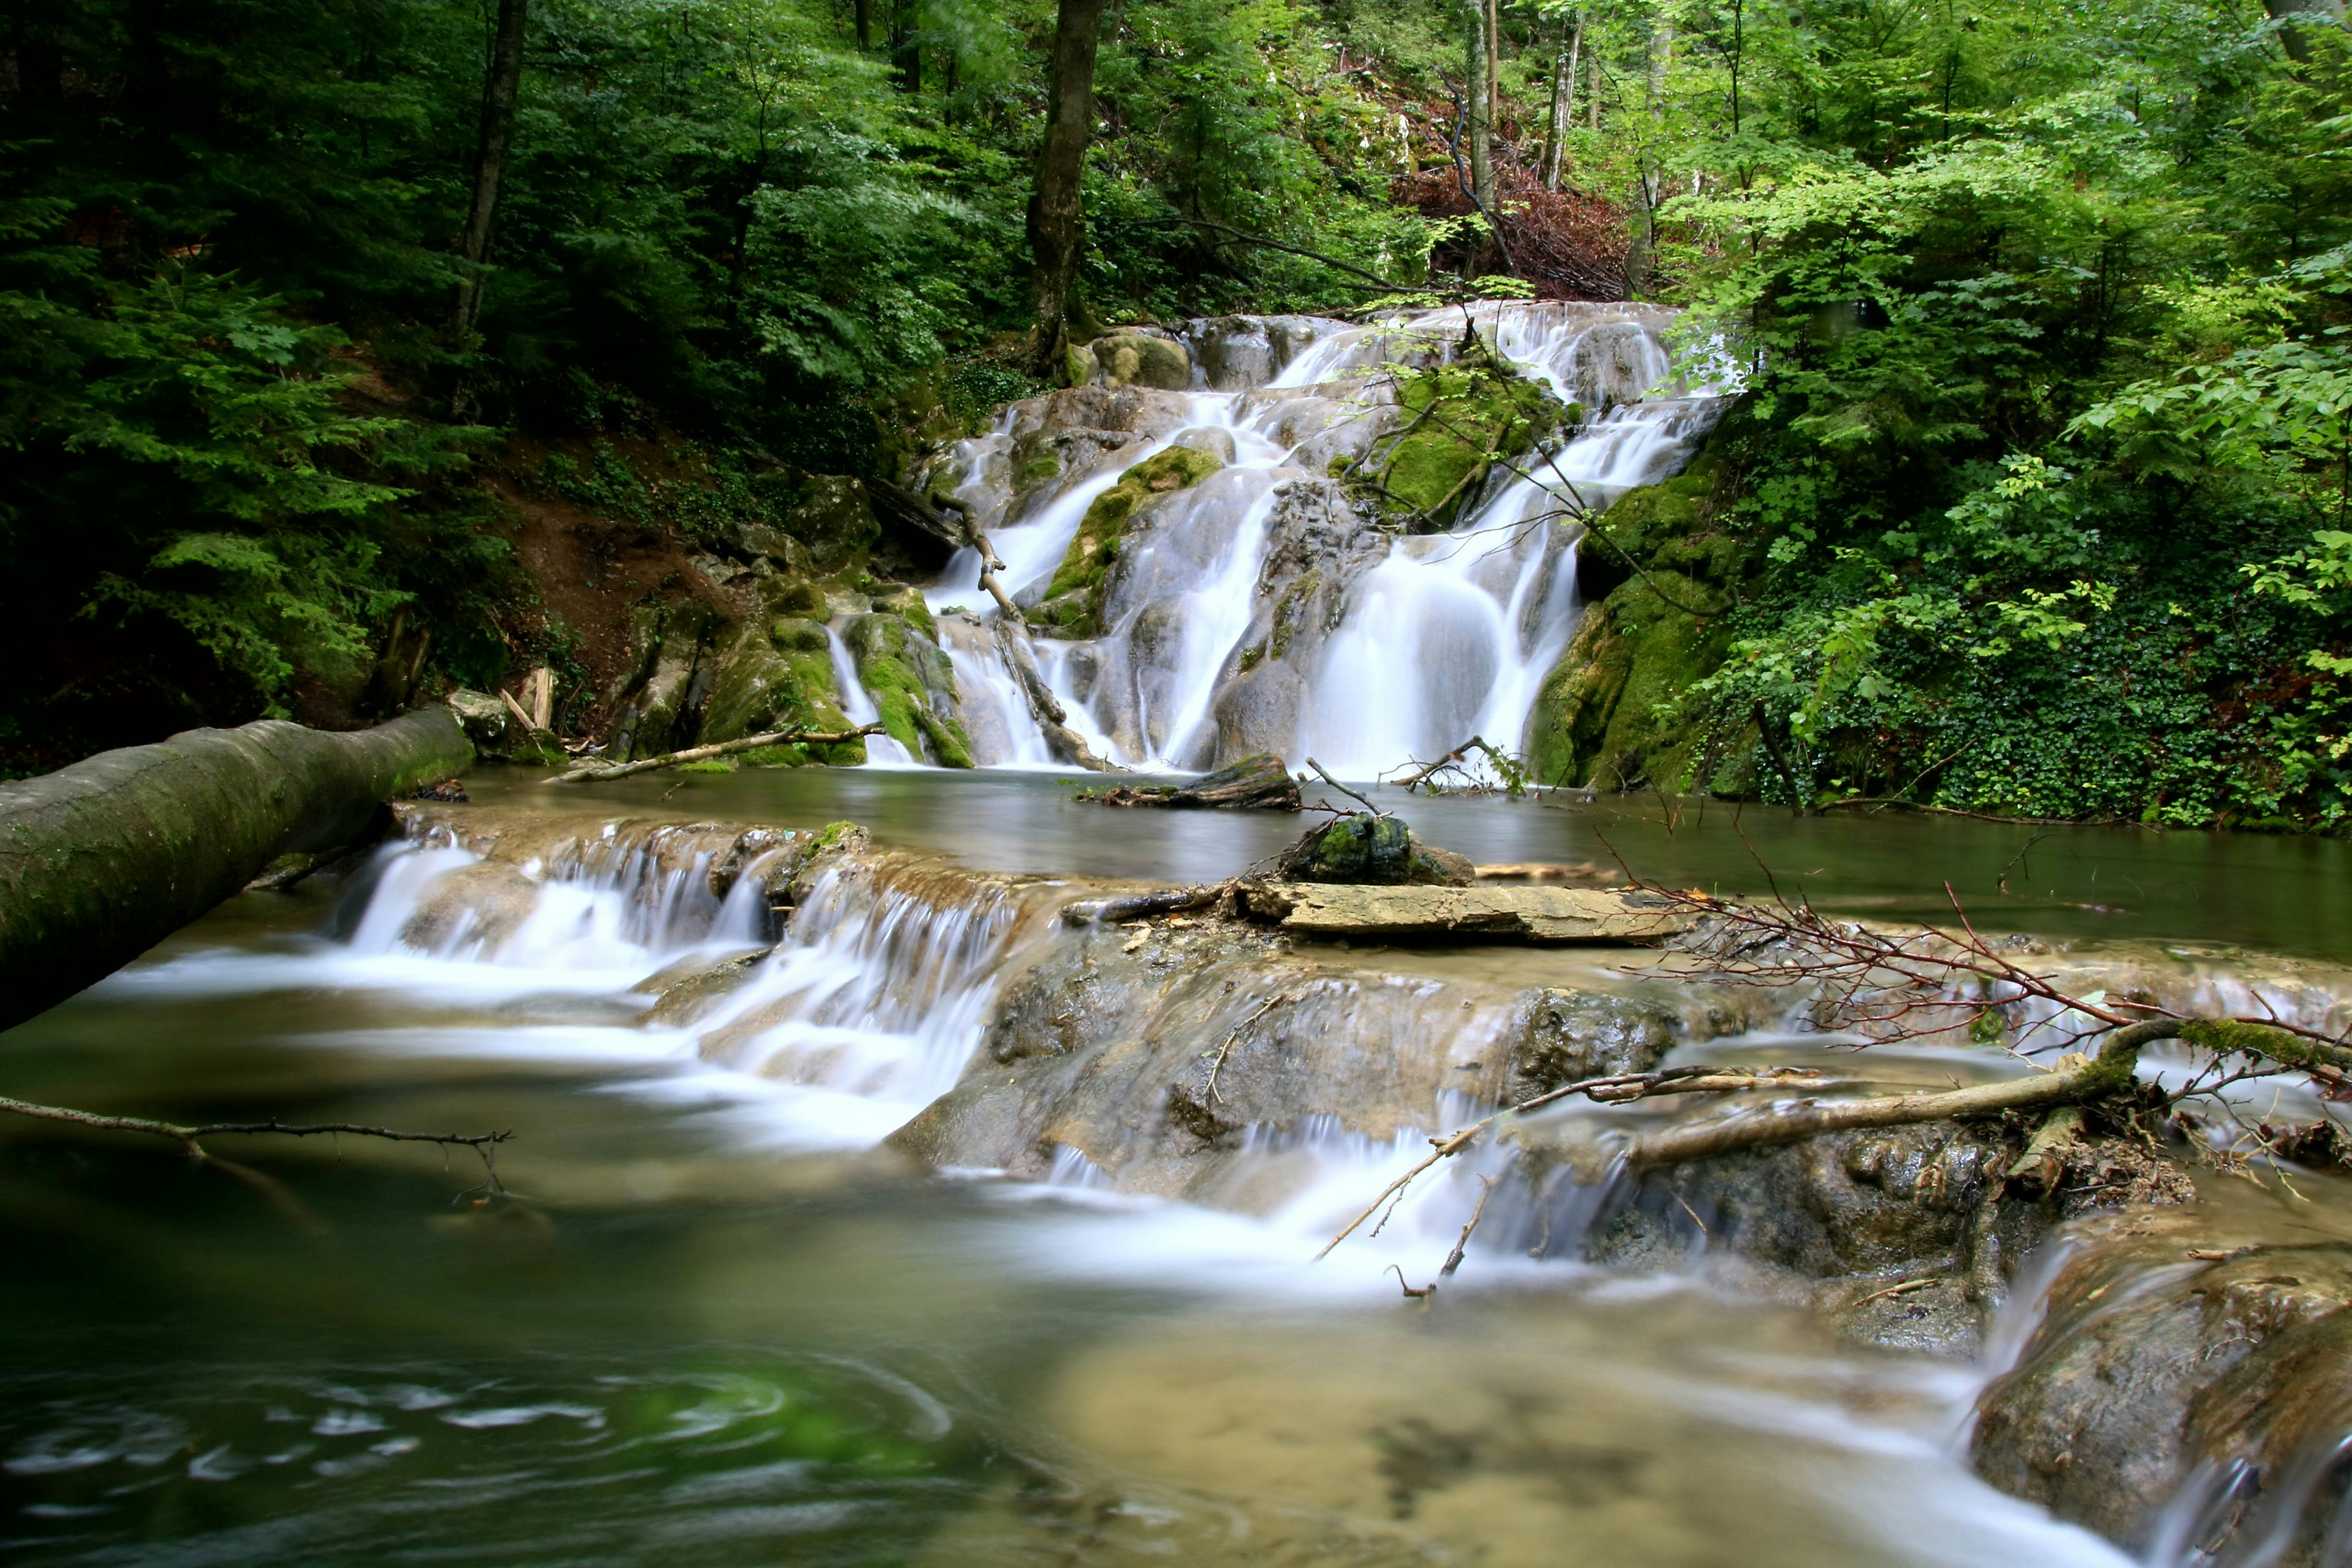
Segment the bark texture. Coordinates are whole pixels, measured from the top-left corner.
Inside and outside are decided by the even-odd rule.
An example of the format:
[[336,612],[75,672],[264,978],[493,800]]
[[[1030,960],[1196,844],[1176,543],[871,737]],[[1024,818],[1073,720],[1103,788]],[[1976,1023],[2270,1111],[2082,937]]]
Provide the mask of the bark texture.
[[1038,365],[1058,382],[1068,345],[1067,323],[1073,310],[1076,268],[1083,239],[1081,177],[1092,125],[1093,83],[1103,0],[1060,0],[1052,61],[1048,121],[1026,224],[1033,257],[1033,293],[1037,322]]
[[104,752],[51,774],[0,786],[0,1028],[26,1019],[92,984],[238,890],[278,857],[349,841],[382,801],[457,772],[472,761],[473,752],[450,709],[436,705],[361,732],[328,733],[278,721],[187,731],[157,744]]
[[478,314],[484,282],[481,269],[486,262],[506,156],[510,146],[523,56],[529,0],[499,0],[497,30],[484,89],[473,192],[459,247],[468,272],[459,286],[452,324],[454,334],[461,337],[472,331]]

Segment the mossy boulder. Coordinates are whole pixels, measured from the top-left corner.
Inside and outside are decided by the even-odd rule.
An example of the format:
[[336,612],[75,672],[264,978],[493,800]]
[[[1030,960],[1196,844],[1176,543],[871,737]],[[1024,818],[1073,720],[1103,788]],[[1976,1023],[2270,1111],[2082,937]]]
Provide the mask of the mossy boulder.
[[1303,837],[1284,858],[1278,874],[1283,880],[1345,884],[1415,884],[1469,886],[1475,874],[1465,857],[1418,842],[1406,823],[1394,816],[1353,816],[1340,818]]
[[1127,469],[1116,483],[1089,506],[1037,608],[1036,624],[1055,636],[1081,638],[1100,636],[1105,584],[1137,508],[1154,498],[1192,487],[1225,465],[1216,454],[1186,446],[1172,446]]
[[1095,340],[1091,344],[1071,350],[1068,372],[1073,385],[1095,383],[1114,387],[1139,385],[1171,391],[1186,391],[1192,384],[1192,358],[1183,344],[1144,332],[1118,331]]
[[806,547],[809,558],[820,568],[845,562],[858,551],[871,549],[881,536],[881,526],[862,480],[844,475],[813,476],[800,501],[783,516],[782,529]]
[[1511,458],[1527,452],[1567,420],[1581,417],[1511,365],[1477,348],[1446,365],[1406,372],[1396,382],[1401,433],[1375,447],[1348,471],[1373,484],[1390,506],[1404,510],[1412,531],[1441,531],[1453,526],[1482,489],[1497,455]]
[[879,611],[851,617],[843,629],[843,639],[852,655],[860,682],[875,702],[886,731],[912,755],[927,756],[942,767],[972,768],[971,740],[956,713],[961,701],[950,664],[943,650],[903,616]]
[[[1650,782],[1668,790],[1682,787],[1699,736],[1672,710],[1676,700],[1719,666],[1729,646],[1729,626],[1720,616],[1729,599],[1696,579],[1666,570],[1622,584],[1587,613],[1561,662],[1547,676],[1530,716],[1525,749],[1535,775],[1545,784],[1589,784],[1619,791]],[[1685,605],[1709,612],[1694,616]]]
[[[704,710],[700,740],[718,743],[782,728],[838,731],[852,728],[836,690],[828,639],[823,626],[804,619],[782,616],[766,626],[746,626],[717,661],[713,684]],[[764,748],[743,755],[745,761],[771,765],[799,765],[812,761],[847,765],[865,761],[864,741],[856,740],[820,746],[795,744]]]

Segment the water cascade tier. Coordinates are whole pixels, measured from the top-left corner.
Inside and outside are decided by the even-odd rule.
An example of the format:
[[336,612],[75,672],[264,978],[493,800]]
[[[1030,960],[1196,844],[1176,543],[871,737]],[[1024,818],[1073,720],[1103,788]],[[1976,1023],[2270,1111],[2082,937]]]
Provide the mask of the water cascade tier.
[[[1567,649],[1580,611],[1576,563],[1586,521],[1628,490],[1676,475],[1728,401],[1713,386],[1677,371],[1663,337],[1675,313],[1658,307],[1545,302],[1476,305],[1357,324],[1307,317],[1214,318],[1144,342],[1162,386],[1121,380],[1115,353],[1093,383],[1009,405],[991,433],[956,444],[920,478],[929,492],[959,500],[1003,564],[996,582],[1023,610],[1027,653],[1075,729],[1101,755],[1129,769],[1205,771],[1260,751],[1364,777],[1443,754],[1475,734],[1519,751],[1539,686]],[[1466,476],[1441,505],[1403,506],[1377,467],[1444,423],[1444,409],[1413,403],[1415,376],[1487,355],[1547,392],[1554,432]],[[963,550],[925,594],[953,666],[975,760],[982,765],[1047,765],[1057,760],[1005,650],[976,550]]]

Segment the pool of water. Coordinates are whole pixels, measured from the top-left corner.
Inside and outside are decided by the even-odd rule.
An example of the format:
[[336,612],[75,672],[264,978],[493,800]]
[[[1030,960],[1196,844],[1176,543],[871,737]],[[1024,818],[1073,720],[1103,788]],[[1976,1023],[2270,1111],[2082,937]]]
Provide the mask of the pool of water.
[[[217,1140],[221,1162],[18,1121],[0,1130],[0,1551],[24,1563],[116,1564],[1216,1563],[2121,1564],[2115,1548],[1979,1484],[1959,1457],[1968,1405],[1990,1367],[1865,1350],[1834,1339],[1803,1312],[1681,1278],[1479,1257],[1433,1300],[1403,1299],[1375,1252],[1315,1265],[1310,1236],[1260,1220],[1065,1184],[928,1175],[858,1135],[828,1138],[790,1086],[710,1067],[639,1020],[633,984],[670,955],[618,947],[567,977],[442,958],[359,958],[324,933],[343,889],[321,880],[290,896],[243,895],[117,979],[0,1037],[0,1093],[179,1121],[264,1117],[517,1134],[499,1155],[499,1196],[472,1155],[362,1141]],[[1991,924],[2345,955],[2352,926],[2341,844],[2104,830],[2035,830],[1916,817],[1793,819],[1781,813],[1445,799],[1410,806],[1426,836],[1486,860],[1625,858],[1646,877],[1749,889],[1771,874],[1827,907],[1932,915],[1948,880]],[[805,825],[848,816],[888,842],[997,868],[1189,879],[1227,876],[1296,834],[1292,819],[1110,811],[1073,804],[1057,776],[816,772],[634,780],[596,795],[611,808]],[[523,774],[475,780],[478,801],[539,805],[553,794]],[[1334,1212],[1375,1190],[1398,1153],[1378,1148]]]

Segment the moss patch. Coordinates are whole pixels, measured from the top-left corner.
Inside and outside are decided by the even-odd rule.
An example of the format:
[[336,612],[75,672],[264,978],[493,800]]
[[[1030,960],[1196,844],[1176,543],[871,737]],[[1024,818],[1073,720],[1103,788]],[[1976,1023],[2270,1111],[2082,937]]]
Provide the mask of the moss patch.
[[914,755],[929,754],[942,767],[972,768],[970,738],[952,710],[958,700],[951,668],[941,650],[904,617],[880,611],[855,618],[844,637],[856,659],[859,681],[873,699],[885,731]]
[[1398,435],[1375,447],[1351,472],[1374,486],[1391,509],[1403,511],[1412,531],[1439,531],[1453,526],[1483,484],[1495,461],[1489,453],[1517,458],[1581,411],[1564,408],[1546,389],[1479,345],[1448,365],[1404,373],[1395,384],[1404,420]]
[[1189,447],[1172,447],[1127,469],[1116,483],[1090,505],[1039,605],[1038,619],[1055,635],[1072,637],[1098,637],[1104,585],[1112,562],[1117,558],[1128,523],[1139,506],[1156,496],[1192,487],[1224,466],[1218,457]]

